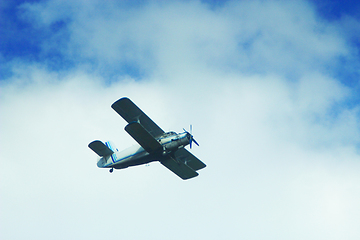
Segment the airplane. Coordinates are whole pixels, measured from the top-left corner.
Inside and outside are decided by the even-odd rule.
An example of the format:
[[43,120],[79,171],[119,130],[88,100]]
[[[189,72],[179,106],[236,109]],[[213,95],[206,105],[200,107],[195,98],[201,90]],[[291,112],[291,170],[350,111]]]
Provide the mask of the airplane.
[[92,142],[87,146],[94,151],[100,158],[97,163],[98,168],[110,168],[110,174],[114,169],[123,169],[132,166],[147,164],[151,162],[158,161],[167,168],[184,180],[190,179],[199,175],[197,171],[207,166],[184,147],[190,144],[190,150],[193,142],[199,146],[192,134],[192,127],[190,124],[190,133],[184,129],[184,133],[169,132],[165,132],[155,123],[139,108],[127,97],[123,97],[112,104],[111,107],[128,123],[124,130],[141,146],[134,146],[120,152],[112,143],[108,141],[104,143],[98,140]]

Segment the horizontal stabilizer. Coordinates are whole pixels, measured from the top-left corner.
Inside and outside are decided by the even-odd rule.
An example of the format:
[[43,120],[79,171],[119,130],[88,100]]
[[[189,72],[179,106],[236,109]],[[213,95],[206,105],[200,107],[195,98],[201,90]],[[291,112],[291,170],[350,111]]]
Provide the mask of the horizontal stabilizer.
[[152,153],[162,149],[162,145],[138,122],[132,122],[125,127],[126,132],[128,132],[147,152]]
[[184,180],[192,178],[198,176],[198,173],[192,169],[188,166],[181,162],[176,160],[171,157],[169,157],[165,160],[161,161],[161,164],[168,168],[170,170],[178,176]]
[[98,140],[96,140],[92,142],[87,146],[91,149],[101,157],[104,156],[112,155],[114,152],[102,142]]

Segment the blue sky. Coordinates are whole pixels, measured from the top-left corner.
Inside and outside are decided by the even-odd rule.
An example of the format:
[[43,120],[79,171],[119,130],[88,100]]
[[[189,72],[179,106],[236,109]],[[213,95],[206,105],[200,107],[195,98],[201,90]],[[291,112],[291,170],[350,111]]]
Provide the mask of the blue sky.
[[[78,54],[72,55],[64,54],[61,48],[52,48],[48,49],[43,46],[48,42],[56,41],[56,43],[66,47],[70,37],[67,27],[73,20],[71,16],[65,15],[60,16],[48,24],[39,24],[30,16],[26,10],[28,4],[41,2],[45,3],[47,1],[12,1],[7,3],[2,3],[1,30],[1,70],[2,79],[5,79],[11,75],[11,68],[7,63],[15,59],[20,61],[44,63],[49,68],[55,70],[74,68],[81,62],[87,61],[95,67],[101,64],[99,60],[89,57],[84,57]],[[353,45],[351,58],[343,56],[339,56],[338,62],[334,65],[327,66],[345,83],[353,87],[357,87],[359,61],[359,44],[358,37],[359,31],[357,26],[347,21],[350,17],[352,21],[356,21],[360,19],[359,12],[360,4],[356,1],[321,1],[315,0],[308,3],[313,5],[318,17],[325,21],[341,24],[344,25],[337,30],[347,32],[347,38],[348,44]],[[140,77],[147,72],[142,67],[135,63],[125,59],[113,72],[110,68],[101,73],[110,75],[129,74],[135,77]],[[124,8],[142,8],[153,1],[122,1],[118,3]],[[201,1],[216,12],[230,1]],[[70,10],[73,7],[68,4],[65,3]],[[353,34],[348,34],[349,32],[353,32]]]
[[[46,1],[10,1],[1,3],[0,84],[0,239],[99,239],[105,237],[112,239],[358,239],[360,218],[360,133],[359,68],[360,4],[354,1],[165,1],[115,1],[50,0]],[[158,163],[110,172],[96,167],[96,156],[87,146],[92,140],[113,141],[119,150],[137,144],[123,129],[126,123],[110,108],[111,104],[123,96],[129,97],[164,130],[181,132],[191,124],[199,146],[190,151],[208,165],[198,177],[184,182]]]

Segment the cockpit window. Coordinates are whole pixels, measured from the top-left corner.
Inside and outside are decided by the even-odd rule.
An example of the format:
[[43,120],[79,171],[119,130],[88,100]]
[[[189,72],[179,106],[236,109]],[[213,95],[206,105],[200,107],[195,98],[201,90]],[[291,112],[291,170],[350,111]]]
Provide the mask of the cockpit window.
[[165,138],[171,136],[176,135],[176,133],[171,131],[172,132],[167,132],[163,134],[160,138],[161,140],[161,138]]

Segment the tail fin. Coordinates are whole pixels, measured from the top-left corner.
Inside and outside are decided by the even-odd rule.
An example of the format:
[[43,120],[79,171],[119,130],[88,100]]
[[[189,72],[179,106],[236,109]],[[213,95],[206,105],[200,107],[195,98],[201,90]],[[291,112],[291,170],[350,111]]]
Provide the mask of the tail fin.
[[92,142],[87,146],[91,149],[97,154],[101,157],[104,156],[108,156],[113,154],[114,152],[115,151],[111,148],[111,144],[108,142],[106,142],[106,145],[102,142],[98,140],[96,140]]
[[105,145],[114,152],[117,152],[118,150],[113,142],[109,141],[107,141],[106,140]]

